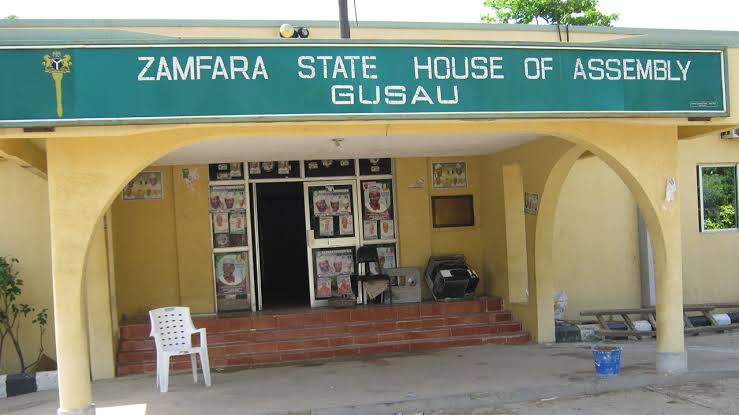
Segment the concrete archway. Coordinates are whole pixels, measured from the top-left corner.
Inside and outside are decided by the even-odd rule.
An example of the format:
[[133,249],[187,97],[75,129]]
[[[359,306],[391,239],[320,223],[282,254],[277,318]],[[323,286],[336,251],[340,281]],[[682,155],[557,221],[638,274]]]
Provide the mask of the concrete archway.
[[616,171],[635,196],[654,241],[658,302],[658,323],[661,328],[658,340],[658,350],[671,355],[668,367],[683,367],[674,360],[684,359],[681,310],[682,304],[679,206],[663,203],[665,177],[677,175],[677,133],[676,128],[605,121],[521,121],[337,122],[209,125],[186,125],[167,127],[112,127],[108,136],[56,138],[47,141],[50,212],[60,402],[61,410],[82,413],[91,407],[92,396],[89,371],[82,289],[84,268],[95,225],[128,181],[146,166],[173,150],[194,143],[232,137],[243,138],[285,135],[328,136],[339,134],[346,136],[403,134],[447,134],[476,132],[505,133],[535,132],[562,138],[577,146],[564,154],[549,173],[544,188],[540,190],[544,215],[535,222],[536,241],[531,248],[534,252],[536,285],[537,331],[548,333],[546,314],[551,312],[551,297],[546,285],[552,283],[545,270],[547,249],[551,250],[551,229],[556,196],[574,158],[587,149],[597,155]]

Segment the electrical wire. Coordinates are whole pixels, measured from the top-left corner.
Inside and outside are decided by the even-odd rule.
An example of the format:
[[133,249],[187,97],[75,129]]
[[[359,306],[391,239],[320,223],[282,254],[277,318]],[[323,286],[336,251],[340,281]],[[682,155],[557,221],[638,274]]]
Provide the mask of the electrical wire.
[[358,26],[358,17],[357,13],[356,0],[353,0],[354,10],[355,18],[355,22],[357,28]]

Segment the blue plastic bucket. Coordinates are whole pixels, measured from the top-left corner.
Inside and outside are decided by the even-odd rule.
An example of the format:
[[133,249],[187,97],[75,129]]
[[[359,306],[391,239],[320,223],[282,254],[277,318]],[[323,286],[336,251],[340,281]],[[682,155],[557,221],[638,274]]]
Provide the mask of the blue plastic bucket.
[[593,347],[592,350],[594,361],[595,370],[598,377],[605,378],[618,376],[620,373],[620,360],[622,348],[618,346],[599,345]]

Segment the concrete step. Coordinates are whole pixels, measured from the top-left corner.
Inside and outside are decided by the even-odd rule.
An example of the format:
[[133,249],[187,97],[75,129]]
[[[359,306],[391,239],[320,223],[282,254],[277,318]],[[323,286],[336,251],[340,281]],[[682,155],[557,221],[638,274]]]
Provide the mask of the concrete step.
[[[347,333],[338,335],[288,339],[251,341],[247,340],[214,344],[208,343],[209,354],[211,358],[222,356],[231,356],[252,353],[265,353],[345,346],[433,338],[448,338],[470,336],[483,336],[521,331],[521,325],[517,322],[504,322],[491,324],[471,324],[413,329],[397,329],[373,332],[367,332]],[[155,362],[155,349],[120,352],[118,356],[119,366],[132,363]]]
[[[241,316],[206,317],[194,318],[195,327],[205,327],[210,334],[249,330],[268,330],[284,328],[300,328],[333,326],[344,323],[393,320],[404,321],[436,317],[445,317],[502,311],[502,299],[482,297],[472,300],[410,304],[361,306],[351,309],[330,309],[324,308],[272,313],[251,313]],[[149,338],[150,326],[148,321],[121,322],[120,338],[129,340]]]
[[[418,338],[395,341],[384,341],[324,347],[315,347],[298,350],[286,350],[270,352],[250,352],[232,355],[210,356],[210,363],[212,368],[240,368],[279,364],[285,364],[306,361],[324,361],[369,354],[400,353],[459,347],[476,346],[487,344],[524,344],[530,342],[530,337],[528,333],[520,331],[490,335],[478,335]],[[155,371],[155,365],[153,361],[126,364],[118,364],[118,376],[147,373],[152,375]],[[171,359],[171,371],[176,372],[190,371],[190,361],[188,356],[178,356]]]
[[[427,317],[410,320],[396,320],[362,321],[312,327],[292,328],[236,330],[212,333],[208,329],[208,345],[214,345],[238,342],[261,342],[347,335],[364,333],[368,334],[399,330],[416,330],[420,329],[465,326],[473,324],[491,325],[500,323],[511,322],[511,313],[504,311],[492,311],[472,314],[440,317]],[[119,343],[119,351],[124,352],[150,350],[155,350],[154,339],[148,338],[121,339]]]

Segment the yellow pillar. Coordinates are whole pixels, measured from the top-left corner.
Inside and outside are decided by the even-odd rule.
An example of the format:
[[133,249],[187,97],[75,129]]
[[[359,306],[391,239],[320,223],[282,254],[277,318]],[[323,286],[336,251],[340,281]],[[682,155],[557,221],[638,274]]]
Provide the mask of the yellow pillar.
[[100,220],[96,226],[90,246],[86,264],[85,279],[90,356],[91,376],[93,380],[115,378],[115,351],[113,325],[111,315],[111,301],[108,270],[106,235],[104,220]]
[[[687,370],[687,355],[684,345],[683,292],[682,269],[682,249],[680,209],[678,195],[675,193],[673,201],[662,200],[658,210],[660,218],[662,233],[662,244],[656,244],[652,238],[655,257],[656,306],[657,334],[657,347],[656,368],[659,373],[678,373]],[[667,187],[666,181],[678,176],[676,171],[670,176],[661,176],[665,182],[663,186]],[[682,183],[683,190],[690,191],[690,184]]]
[[526,229],[524,210],[524,191],[521,167],[518,163],[511,163],[502,165],[504,209],[505,207],[505,225],[508,289],[508,299],[510,303],[528,304],[529,300],[528,278],[529,280]]
[[60,405],[59,414],[94,414],[91,385],[86,320],[84,280],[85,258],[90,236],[97,218],[97,212],[90,218],[90,211],[78,203],[85,198],[84,194],[89,190],[85,188],[84,183],[75,183],[72,172],[68,171],[69,166],[61,156],[62,149],[51,140],[46,148],[49,161],[49,193],[52,269],[56,344]]

